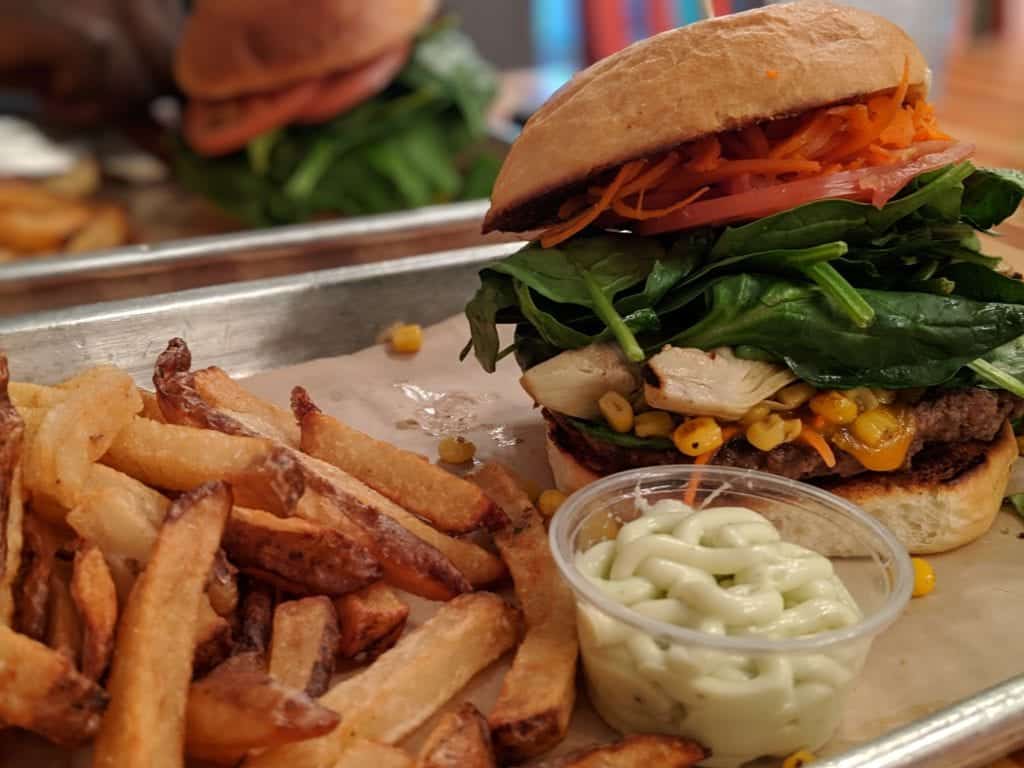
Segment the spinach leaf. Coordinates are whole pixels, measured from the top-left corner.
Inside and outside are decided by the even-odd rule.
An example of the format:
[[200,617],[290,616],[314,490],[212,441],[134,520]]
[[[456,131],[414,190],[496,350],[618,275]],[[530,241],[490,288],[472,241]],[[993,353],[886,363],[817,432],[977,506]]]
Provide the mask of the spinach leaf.
[[1024,198],[1024,171],[1008,169],[978,169],[966,179],[961,215],[979,229],[986,230],[996,226],[1015,212]]
[[944,168],[920,188],[893,200],[880,209],[869,204],[840,200],[825,200],[811,203],[740,226],[727,228],[718,239],[711,252],[712,258],[717,259],[739,254],[767,250],[805,248],[833,241],[867,240],[883,233],[900,221],[926,206],[936,205],[947,211],[951,197],[962,193],[962,182],[974,169],[968,161]]
[[954,263],[941,270],[941,275],[954,283],[954,294],[977,300],[1020,304],[1024,304],[1024,282],[1007,276],[987,267],[972,263]]
[[873,325],[861,329],[835,311],[817,287],[762,275],[741,274],[723,279],[710,288],[711,308],[700,322],[669,340],[671,344],[709,349],[719,346],[749,345],[783,359],[796,374],[816,386],[846,388],[863,385],[896,388],[939,384],[953,376],[962,366],[985,355],[994,348],[1024,334],[1024,306],[921,294],[865,290],[861,294],[876,313]]
[[[472,347],[476,358],[483,369],[491,374],[495,371],[499,352],[499,337],[496,325],[497,314],[502,310],[518,306],[518,300],[510,282],[496,275],[484,272],[481,276],[481,285],[474,296],[466,306],[465,311],[470,326]],[[462,360],[468,353],[468,346],[461,355]]]
[[629,449],[670,450],[674,448],[672,441],[666,438],[648,437],[640,437],[627,433],[619,433],[600,423],[574,418],[566,417],[573,427],[586,434],[601,441]]

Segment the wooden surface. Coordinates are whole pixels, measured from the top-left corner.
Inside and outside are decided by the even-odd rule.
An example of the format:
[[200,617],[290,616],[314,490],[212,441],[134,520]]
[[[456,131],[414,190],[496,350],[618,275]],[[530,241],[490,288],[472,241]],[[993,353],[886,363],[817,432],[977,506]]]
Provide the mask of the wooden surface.
[[[939,95],[937,106],[941,127],[956,138],[976,144],[976,162],[981,165],[1024,169],[1024,62],[1021,57],[1024,41],[1007,40],[1002,42],[978,43],[953,55],[948,63],[944,92]],[[1000,256],[1017,270],[1024,272],[1024,207],[999,228],[1000,238],[986,238],[985,250],[993,255]]]

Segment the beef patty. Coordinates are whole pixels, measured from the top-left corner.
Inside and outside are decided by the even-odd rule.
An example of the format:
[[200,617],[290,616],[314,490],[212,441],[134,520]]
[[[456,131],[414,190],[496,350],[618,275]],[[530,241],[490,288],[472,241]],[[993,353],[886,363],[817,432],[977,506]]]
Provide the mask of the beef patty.
[[[968,388],[955,390],[931,390],[912,407],[916,427],[915,438],[908,452],[904,469],[913,469],[913,457],[927,447],[971,441],[993,441],[1006,420],[1024,416],[1024,400],[1006,392]],[[855,458],[841,451],[836,452],[836,466],[829,469],[816,451],[801,444],[787,443],[765,453],[738,437],[720,449],[711,463],[763,471],[797,480],[834,476],[847,477],[867,471]],[[646,466],[689,463],[693,459],[675,450],[628,448],[607,442],[577,429],[570,420],[559,414],[545,410],[543,414],[549,425],[552,438],[559,447],[574,456],[580,463],[600,475]]]

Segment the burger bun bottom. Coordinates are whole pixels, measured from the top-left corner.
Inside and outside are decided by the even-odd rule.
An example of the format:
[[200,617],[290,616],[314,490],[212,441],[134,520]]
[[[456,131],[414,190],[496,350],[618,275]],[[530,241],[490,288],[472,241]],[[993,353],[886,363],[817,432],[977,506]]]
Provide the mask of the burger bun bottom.
[[[992,442],[971,442],[930,447],[916,456],[912,470],[896,472],[872,472],[849,478],[824,481],[814,484],[848,500],[876,518],[896,536],[912,555],[934,554],[954,549],[974,541],[988,531],[1000,510],[1012,466],[1019,453],[1012,429],[1007,423]],[[569,494],[598,479],[598,475],[556,444],[549,433],[546,444],[547,457],[558,490]],[[833,556],[855,553],[829,532],[819,531],[801,543]]]

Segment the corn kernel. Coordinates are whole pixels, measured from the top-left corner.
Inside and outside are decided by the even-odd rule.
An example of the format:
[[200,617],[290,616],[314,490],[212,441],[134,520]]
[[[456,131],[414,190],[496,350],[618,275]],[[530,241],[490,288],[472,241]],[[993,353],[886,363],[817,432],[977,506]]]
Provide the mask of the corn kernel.
[[394,329],[391,335],[391,347],[392,351],[400,353],[414,353],[419,351],[422,346],[422,329],[420,325],[416,324],[401,325]]
[[851,426],[852,433],[860,442],[869,447],[876,448],[891,439],[893,435],[901,429],[900,423],[892,412],[884,407],[879,407],[858,416]]
[[538,509],[543,516],[547,518],[553,516],[558,509],[567,498],[566,494],[556,489],[549,489],[542,492],[539,497],[537,503]]
[[740,419],[740,423],[744,426],[749,426],[754,423],[764,420],[772,413],[771,409],[766,405],[762,404],[758,404],[753,407]]
[[797,439],[801,433],[803,426],[802,421],[798,418],[783,420],[784,436],[784,442],[791,442]]
[[446,437],[441,440],[438,447],[438,454],[441,461],[450,464],[463,464],[471,462],[475,455],[476,448],[475,444],[461,436],[456,437]]
[[783,420],[778,414],[770,414],[768,418],[750,425],[747,429],[746,436],[749,443],[760,450],[770,451],[782,444],[785,440],[785,425]]
[[858,407],[854,401],[842,393],[834,390],[830,390],[816,395],[810,399],[809,404],[811,411],[823,418],[827,423],[844,425],[852,423],[858,417]]
[[858,408],[862,412],[872,410],[878,407],[881,403],[872,389],[865,387],[857,387],[843,392],[847,397],[854,401]]
[[804,382],[798,382],[781,389],[773,398],[784,406],[786,410],[792,410],[799,407],[809,400],[816,392],[814,387]]
[[912,594],[913,597],[921,597],[929,594],[934,590],[936,582],[935,574],[931,565],[925,560],[921,558],[912,558],[912,563],[914,575],[914,580]]
[[723,444],[724,440],[722,430],[718,423],[711,417],[697,417],[688,420],[675,429],[672,438],[678,450],[686,455],[695,457],[717,449]]
[[634,423],[634,432],[639,437],[670,437],[675,427],[672,416],[666,411],[649,411],[635,415]]
[[622,395],[614,391],[608,391],[598,401],[599,409],[610,427],[615,431],[621,433],[626,433],[632,431],[634,420],[634,413],[631,405]]
[[816,756],[808,750],[800,750],[790,755],[783,761],[782,768],[800,768],[816,760]]

